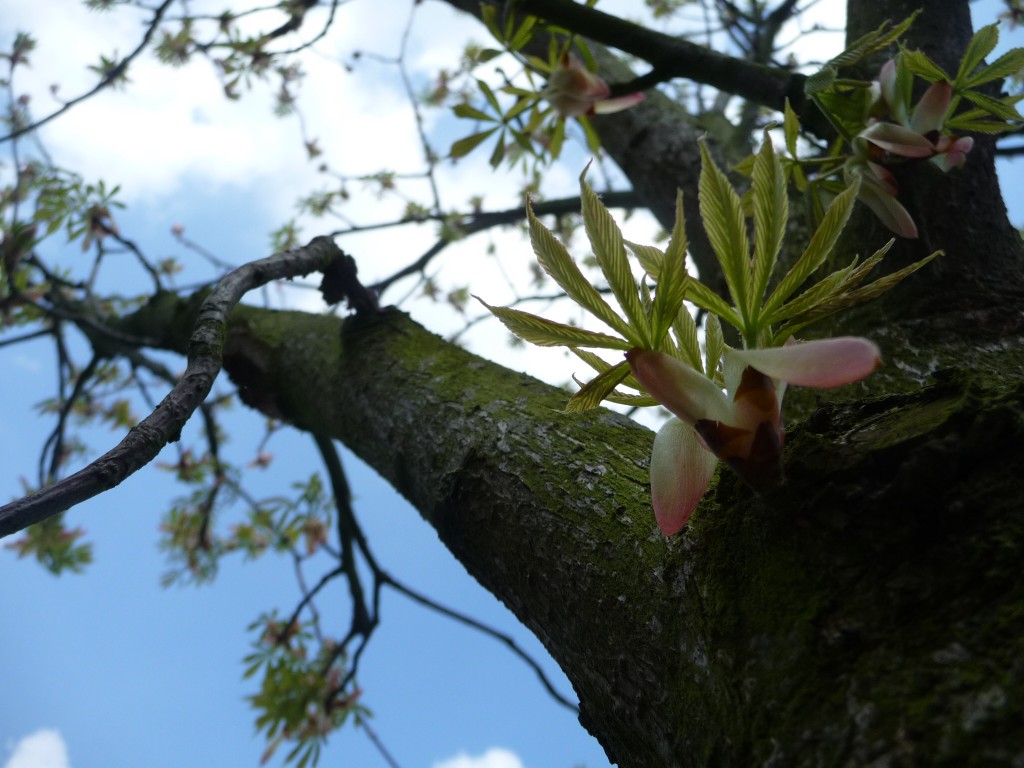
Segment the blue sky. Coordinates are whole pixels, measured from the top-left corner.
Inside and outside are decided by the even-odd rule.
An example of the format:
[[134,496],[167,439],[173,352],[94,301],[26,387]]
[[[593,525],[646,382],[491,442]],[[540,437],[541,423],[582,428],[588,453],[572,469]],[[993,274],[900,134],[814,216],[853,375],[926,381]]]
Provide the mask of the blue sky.
[[[117,489],[71,511],[67,523],[86,527],[97,560],[83,575],[56,578],[0,549],[0,612],[4,627],[0,671],[0,766],[7,768],[212,765],[255,766],[265,748],[244,698],[255,691],[253,681],[242,681],[242,658],[250,651],[246,627],[266,610],[292,611],[300,596],[290,561],[269,557],[255,563],[226,562],[212,587],[160,587],[166,564],[156,547],[160,515],[178,491],[166,473],[148,467]],[[122,233],[139,241],[151,258],[180,255],[188,269],[184,282],[211,279],[214,270],[175,244],[169,229],[183,223],[187,236],[234,263],[269,254],[269,231],[292,214],[297,196],[324,183],[304,156],[296,121],[269,118],[269,95],[258,90],[239,105],[228,104],[205,63],[173,72],[146,59],[133,74],[131,88],[84,104],[44,131],[47,148],[65,165],[121,185],[128,210],[117,214]],[[381,624],[362,660],[359,680],[374,732],[402,768],[509,768],[608,764],[596,742],[577,725],[574,715],[550,700],[531,670],[498,643],[385,590]],[[317,100],[305,116],[334,166],[353,174],[421,167],[419,148],[409,141],[412,117],[394,69],[368,61],[355,76],[346,78],[337,60],[356,47],[393,54],[410,3],[399,3],[392,27],[365,20],[373,5],[364,3],[338,24],[339,36],[308,62],[311,87],[324,87],[335,98]],[[537,641],[443,549],[433,531],[377,475],[346,453],[344,459],[362,523],[382,566],[424,594],[508,633],[542,663],[562,694],[573,700],[571,687]],[[136,23],[63,6],[69,17],[57,19],[37,2],[7,3],[0,33],[6,42],[16,29],[30,29],[41,39],[22,87],[31,91],[38,114],[48,111],[48,83],[59,81],[64,95],[86,87],[80,68],[113,49],[129,51],[139,31]],[[20,496],[19,476],[35,478],[36,456],[48,426],[36,419],[34,405],[53,390],[54,354],[44,342],[5,350],[0,427],[0,498]],[[471,33],[484,40],[473,24],[458,26],[455,14],[438,5],[420,12],[408,59],[420,88]],[[282,493],[320,468],[311,439],[282,429],[267,448],[276,458],[269,470],[249,473],[253,492]],[[405,230],[346,241],[368,279],[386,274],[433,243],[433,229]],[[323,765],[386,766],[365,731],[349,728],[330,738]],[[262,419],[239,408],[228,421],[227,458],[245,465],[263,431]],[[357,185],[351,216],[364,224],[396,217],[402,201],[380,199]],[[347,629],[347,597],[341,585],[319,604],[335,635]],[[450,206],[459,205],[480,184],[443,169],[440,180]],[[101,279],[108,288],[128,291],[140,278],[129,260],[115,261]],[[453,312],[424,303],[416,316],[442,332],[456,329],[462,321]],[[77,248],[52,247],[48,254],[73,269],[85,259]],[[92,447],[104,450],[121,436],[101,427],[85,433]],[[493,208],[516,205],[518,183],[488,197]],[[460,173],[489,174],[485,157],[464,161]],[[439,29],[459,33],[441,51],[436,44]],[[295,294],[291,299],[317,309],[313,295]],[[337,224],[309,223],[308,235]],[[157,460],[175,461],[169,448]],[[282,764],[283,748],[270,765]],[[427,120],[448,120],[438,111]]]
[[[72,510],[68,523],[87,528],[97,560],[83,575],[58,578],[0,548],[0,767],[5,768],[73,768],[183,765],[256,766],[264,747],[244,699],[254,688],[241,677],[250,621],[274,606],[288,613],[299,597],[289,562],[269,556],[255,563],[226,562],[212,587],[162,589],[159,582],[166,565],[156,548],[158,517],[178,490],[166,474],[149,467],[117,489]],[[268,120],[266,97],[258,94],[242,105],[227,105],[203,65],[174,72],[145,63],[127,92],[102,97],[66,115],[43,134],[58,161],[123,185],[130,207],[117,221],[155,257],[182,253],[169,234],[172,224],[185,224],[187,235],[236,263],[268,254],[267,232],[290,214],[296,196],[323,183],[303,156],[294,121]],[[600,768],[609,765],[600,748],[575,722],[575,717],[548,697],[530,670],[498,643],[386,592],[382,624],[360,666],[364,701],[375,713],[370,725],[403,768]],[[536,640],[442,548],[432,530],[375,473],[344,454],[360,517],[379,560],[398,578],[437,600],[505,631],[539,660],[562,692],[572,698],[570,686]],[[376,171],[388,163],[416,168],[418,149],[407,140],[411,119],[392,70],[368,65],[349,78],[315,58],[310,61],[311,82],[335,88],[335,97],[320,100],[308,117],[334,163],[355,173]],[[54,353],[43,341],[3,351],[0,385],[0,499],[19,496],[19,476],[34,477],[37,453],[49,424],[38,419],[33,406],[54,387]],[[77,93],[75,55],[87,64],[117,43],[123,54],[138,33],[135,25],[88,17],[41,21],[43,2],[9,0],[0,29],[5,45],[16,27],[39,31],[43,44],[33,60],[36,92],[60,76],[64,94]],[[413,39],[410,59],[423,84],[431,71],[453,60],[462,39],[484,35],[428,2]],[[406,229],[342,242],[359,257],[364,276],[382,275],[433,243],[431,231]],[[283,429],[267,448],[277,457],[269,470],[250,472],[255,486],[269,493],[306,478],[319,464],[310,439]],[[491,207],[515,205],[518,180],[491,176],[484,156],[441,171],[448,204],[459,205],[486,180]],[[509,364],[564,381],[569,375],[559,352],[506,350],[502,333],[484,323],[468,337],[470,345]],[[506,274],[529,276],[522,257],[499,265],[479,258],[480,238],[446,254],[449,266],[466,257],[483,263],[473,287],[502,303]],[[386,766],[365,732],[348,729],[332,737],[322,765]],[[228,454],[244,465],[262,432],[262,420],[239,408],[231,418]],[[352,3],[348,27],[360,31],[359,47],[392,50],[407,4],[397,3],[396,27],[360,24],[360,3]],[[462,323],[454,312],[423,302],[412,302],[413,316],[442,333]],[[362,223],[388,218],[397,204],[363,192],[352,213]],[[552,188],[570,194],[584,154],[578,152],[552,173]],[[341,633],[344,629],[345,595],[338,589],[327,602]],[[110,447],[120,434],[97,428],[87,434],[96,449]],[[529,253],[513,235],[494,234],[499,249]],[[336,54],[357,45],[343,34],[323,49]],[[193,279],[209,279],[210,268],[186,256]],[[111,286],[134,278],[128,265],[111,272]],[[991,18],[994,1],[974,4],[979,19]],[[85,258],[73,247],[57,254],[71,265]],[[649,236],[653,228],[642,220],[630,224]],[[1007,189],[1011,203],[1021,199],[1020,189]],[[1019,30],[1004,42],[1022,44]],[[437,131],[452,131],[435,115]]]

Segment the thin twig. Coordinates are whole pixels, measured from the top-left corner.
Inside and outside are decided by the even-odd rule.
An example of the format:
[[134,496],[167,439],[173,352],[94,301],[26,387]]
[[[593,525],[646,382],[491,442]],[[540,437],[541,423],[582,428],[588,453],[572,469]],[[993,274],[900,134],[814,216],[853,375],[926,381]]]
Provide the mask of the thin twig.
[[[467,216],[465,221],[459,224],[459,231],[465,236],[472,235],[493,227],[513,224],[525,218],[525,207],[520,206],[515,208],[498,211],[483,212]],[[373,291],[380,294],[394,283],[407,276],[421,273],[432,260],[453,241],[442,239],[437,242],[415,261],[369,287]],[[536,216],[551,215],[562,215],[580,212],[580,197],[572,197],[535,203],[533,207]],[[636,196],[632,191],[613,191],[601,194],[605,206],[612,208],[632,208],[640,205]]]
[[512,637],[466,615],[444,606],[400,583],[387,574],[382,574],[386,584],[415,602],[477,630],[503,643],[516,655],[532,668],[549,694],[561,705],[578,714],[580,709],[557,691],[537,662],[518,645]]
[[402,768],[386,749],[375,732],[364,719],[361,725],[374,745],[391,768]]
[[46,124],[78,104],[86,100],[110,85],[125,73],[129,64],[147,47],[165,12],[176,0],[165,0],[155,9],[153,18],[150,22],[140,45],[113,68],[107,72],[96,86],[87,92],[76,97],[67,102],[61,107],[45,117],[32,123],[15,129],[5,136],[0,137],[0,143],[16,138],[24,134],[32,132]]

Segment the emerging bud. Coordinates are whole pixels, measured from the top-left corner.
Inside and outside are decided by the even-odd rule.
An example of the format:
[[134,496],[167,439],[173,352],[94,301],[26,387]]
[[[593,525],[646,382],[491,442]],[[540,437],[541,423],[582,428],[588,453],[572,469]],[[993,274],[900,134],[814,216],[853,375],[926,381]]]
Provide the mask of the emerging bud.
[[643,100],[643,93],[635,93],[620,97],[610,98],[611,90],[605,81],[588,70],[578,58],[568,53],[563,55],[559,66],[553,71],[543,92],[544,96],[562,117],[576,117],[585,115],[604,114],[626,109]]
[[663,352],[632,348],[626,355],[633,375],[646,391],[678,417],[667,422],[656,436],[651,463],[652,499],[658,526],[668,536],[683,528],[709,485],[717,459],[725,461],[736,474],[756,491],[778,486],[783,480],[783,432],[781,413],[782,388],[776,382],[821,388],[831,388],[863,379],[882,365],[878,346],[863,338],[841,337],[804,343],[790,343],[782,347],[725,351],[726,394],[716,383],[693,368]]

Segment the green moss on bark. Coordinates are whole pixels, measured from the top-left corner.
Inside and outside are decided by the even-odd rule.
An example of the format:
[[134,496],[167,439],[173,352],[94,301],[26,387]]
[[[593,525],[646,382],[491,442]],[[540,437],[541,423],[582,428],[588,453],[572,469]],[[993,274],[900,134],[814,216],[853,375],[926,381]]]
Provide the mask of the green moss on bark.
[[856,404],[827,406],[789,435],[787,486],[767,499],[743,501],[743,490],[730,481],[730,498],[719,495],[715,518],[698,514],[694,533],[702,540],[702,595],[721,663],[730,670],[748,741],[736,748],[728,765],[1008,765],[1024,756],[1024,736],[1019,727],[1024,699],[1024,582],[1018,577],[1024,540],[1020,471],[1024,467],[1022,393],[1019,383],[980,384],[964,374],[914,396],[893,396]]

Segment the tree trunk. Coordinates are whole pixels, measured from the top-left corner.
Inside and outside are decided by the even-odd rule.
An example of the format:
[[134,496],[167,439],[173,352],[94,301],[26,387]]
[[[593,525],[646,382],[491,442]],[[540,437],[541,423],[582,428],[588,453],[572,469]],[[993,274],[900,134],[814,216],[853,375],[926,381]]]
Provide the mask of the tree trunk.
[[[248,403],[303,428],[327,429],[377,470],[413,503],[461,563],[536,633],[569,676],[581,700],[582,722],[621,766],[930,764],[965,766],[1008,762],[1023,752],[1024,666],[1019,659],[1024,628],[1024,588],[1018,574],[1024,539],[1019,468],[1024,465],[1021,386],[958,374],[920,392],[822,408],[789,436],[788,484],[771,498],[758,498],[724,471],[685,532],[668,540],[655,529],[647,484],[650,431],[610,412],[562,413],[567,393],[489,363],[439,339],[395,311],[348,322],[308,314],[239,308],[232,316],[225,365]],[[135,317],[131,328],[163,329],[167,346],[180,349],[190,313],[164,298]]]
[[[394,311],[346,322],[311,315],[240,308],[233,314],[224,363],[248,403],[303,428],[325,429],[363,458],[410,500],[463,565],[536,633],[565,671],[581,700],[581,720],[622,767],[706,766],[1018,765],[1024,763],[1024,581],[1018,576],[1024,552],[1024,353],[1021,296],[1021,246],[998,197],[990,144],[979,140],[965,169],[944,175],[927,166],[901,177],[901,195],[922,230],[922,241],[898,243],[891,269],[940,247],[947,253],[882,301],[846,318],[837,330],[863,332],[881,342],[889,363],[881,373],[824,405],[801,401],[806,420],[788,431],[785,486],[760,498],[723,470],[686,530],[668,540],[655,529],[647,482],[650,432],[607,411],[563,414],[567,393],[494,365],[443,341]],[[963,43],[966,2],[929,3],[912,40],[953,69]],[[131,320],[134,332],[166,330],[165,345],[181,350],[190,312],[164,296]],[[850,1],[852,36],[920,3]],[[889,239],[866,214],[846,242],[863,251]]]

